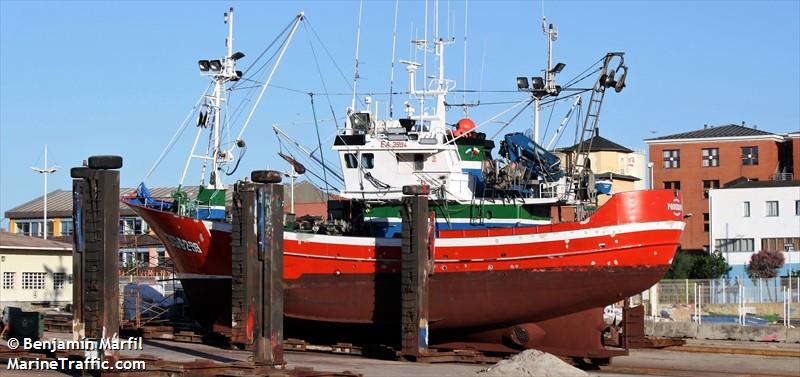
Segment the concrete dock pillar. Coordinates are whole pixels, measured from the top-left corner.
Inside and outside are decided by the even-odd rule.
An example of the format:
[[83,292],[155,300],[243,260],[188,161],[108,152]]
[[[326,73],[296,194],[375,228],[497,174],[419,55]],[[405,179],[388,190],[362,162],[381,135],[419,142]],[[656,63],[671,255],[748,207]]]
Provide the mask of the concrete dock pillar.
[[428,320],[429,296],[429,279],[431,268],[432,256],[429,249],[429,239],[430,235],[428,205],[428,186],[403,186],[404,199],[401,212],[402,222],[401,271],[401,352],[404,357],[411,359],[416,359],[427,353],[429,343]]
[[[119,328],[119,289],[118,285],[120,182],[118,169],[122,167],[122,158],[118,156],[93,156],[88,159],[88,167],[77,167],[70,169],[73,180],[73,220],[74,224],[73,249],[73,336],[77,339],[86,338],[98,340],[118,336]],[[112,356],[106,352],[105,356]]]
[[232,209],[233,223],[231,244],[232,248],[232,306],[233,320],[232,342],[253,345],[254,363],[261,365],[284,365],[283,347],[283,186],[279,184],[281,179],[280,173],[273,171],[254,171],[251,175],[252,181],[239,181],[234,188]]

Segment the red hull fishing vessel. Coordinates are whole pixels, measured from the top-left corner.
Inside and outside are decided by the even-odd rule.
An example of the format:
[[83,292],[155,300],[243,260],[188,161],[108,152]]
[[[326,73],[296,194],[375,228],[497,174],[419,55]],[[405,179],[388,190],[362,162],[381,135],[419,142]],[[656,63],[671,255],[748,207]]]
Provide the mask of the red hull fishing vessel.
[[[618,193],[598,208],[597,193],[588,155],[591,146],[582,144],[595,132],[606,89],[623,90],[627,69],[620,53],[607,53],[592,88],[583,89],[555,86],[555,77],[565,65],[548,62],[545,77],[517,78],[517,89],[527,98],[478,126],[466,117],[453,126],[446,122],[446,96],[455,84],[444,78],[444,39],[434,36],[432,41],[415,40],[415,46],[436,56],[438,74],[417,89],[418,62],[402,61],[408,73],[408,95],[416,101],[404,103],[405,118],[378,119],[378,107],[364,97],[365,108],[357,111],[355,93],[343,128],[338,131],[333,146],[342,169],[337,172],[309,153],[331,179],[338,179],[340,200],[329,201],[329,219],[304,231],[288,223],[284,235],[285,317],[317,323],[391,325],[398,322],[400,302],[400,266],[399,209],[403,186],[421,184],[430,187],[429,204],[436,220],[432,239],[433,274],[430,278],[429,324],[433,334],[454,330],[462,335],[551,320],[602,307],[641,292],[656,283],[669,268],[684,226],[680,193],[672,190],[649,190]],[[221,178],[234,172],[246,146],[241,137],[253,114],[251,110],[234,143],[223,145],[219,138],[235,117],[221,116],[229,89],[236,89],[243,72],[234,70],[237,61],[245,56],[228,45],[225,59],[199,61],[201,71],[213,79],[213,91],[203,95],[197,111],[197,134],[183,177],[194,158],[202,160],[203,170],[197,196],[191,199],[180,187],[170,199],[152,198],[143,183],[135,194],[124,199],[160,237],[176,266],[195,319],[224,333],[231,328],[231,227]],[[491,157],[494,143],[477,130],[516,108],[534,108],[536,120],[542,99],[562,100],[561,90],[577,92],[573,106],[547,146],[539,145],[538,120],[532,133],[506,133],[495,158]],[[583,121],[578,120],[578,148],[563,171],[560,157],[551,150],[583,93],[591,93]],[[302,12],[284,31],[287,37],[274,54],[274,64],[264,79],[256,79],[259,102],[303,16]],[[576,221],[552,223],[549,217],[553,208],[575,208]],[[299,174],[314,173],[293,155],[281,154]],[[208,156],[194,153],[202,131],[209,131]],[[303,150],[299,144],[275,126],[276,135]],[[556,39],[553,25],[544,29],[550,43]],[[232,41],[232,11],[225,16],[229,26],[228,41]],[[609,66],[618,59],[616,70]]]
[[[432,330],[500,326],[540,321],[583,310],[607,305],[645,290],[658,281],[669,268],[684,227],[681,199],[673,190],[649,190],[618,193],[585,221],[524,227],[440,231],[434,242],[434,272],[430,284],[430,326]],[[399,299],[399,265],[400,239],[338,236],[284,232],[285,316],[293,318],[342,323],[377,323],[390,320],[393,307],[380,307],[376,296],[396,293]],[[135,204],[130,205],[151,226],[163,241],[180,274],[180,279],[197,319],[208,325],[230,326],[230,284],[231,268],[230,225],[184,217]],[[387,300],[388,305],[399,305],[399,300]]]

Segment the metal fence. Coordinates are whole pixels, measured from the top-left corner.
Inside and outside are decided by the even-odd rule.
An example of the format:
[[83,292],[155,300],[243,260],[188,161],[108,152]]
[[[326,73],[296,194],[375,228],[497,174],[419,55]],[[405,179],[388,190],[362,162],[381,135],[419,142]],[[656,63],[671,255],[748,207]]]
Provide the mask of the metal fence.
[[708,304],[772,303],[800,303],[800,276],[791,278],[755,279],[726,278],[714,279],[692,279],[662,280],[656,285],[659,302],[663,304],[694,304],[698,301]]
[[725,278],[700,280],[693,279],[671,280],[663,280],[641,295],[638,300],[646,306],[648,315],[656,320],[677,321],[736,323],[743,325],[762,325],[775,324],[789,326],[793,325],[792,318],[800,318],[800,276],[790,278],[758,279]]

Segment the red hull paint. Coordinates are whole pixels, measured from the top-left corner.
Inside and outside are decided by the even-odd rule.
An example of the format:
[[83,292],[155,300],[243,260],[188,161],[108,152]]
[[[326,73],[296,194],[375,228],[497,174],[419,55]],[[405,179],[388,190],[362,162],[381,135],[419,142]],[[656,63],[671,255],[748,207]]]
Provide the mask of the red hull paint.
[[[603,306],[646,289],[658,280],[669,267],[683,229],[681,198],[669,189],[618,193],[584,223],[565,223],[541,226],[460,231],[441,231],[435,241],[435,266],[431,284],[431,329],[446,329],[500,325],[540,321],[594,307]],[[332,322],[359,323],[392,323],[399,312],[399,239],[378,239],[358,237],[326,236],[286,232],[284,245],[285,313],[289,317]],[[217,223],[213,224],[132,205],[164,242],[179,271],[190,302],[205,319],[224,326],[230,317],[230,225]]]

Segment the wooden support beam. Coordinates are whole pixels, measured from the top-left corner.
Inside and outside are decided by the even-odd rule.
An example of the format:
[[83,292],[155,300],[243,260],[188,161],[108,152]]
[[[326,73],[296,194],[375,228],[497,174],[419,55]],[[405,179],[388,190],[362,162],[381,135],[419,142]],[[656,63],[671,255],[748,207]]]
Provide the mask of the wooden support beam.
[[430,263],[432,256],[429,252],[429,224],[427,186],[407,186],[402,189],[407,196],[403,198],[402,217],[401,276],[401,352],[403,356],[412,359],[417,359],[427,354],[429,342],[428,321]]
[[233,199],[232,269],[233,331],[234,341],[253,345],[253,362],[258,365],[284,365],[283,349],[283,189],[279,182],[274,182],[274,175],[263,172],[253,172],[253,182],[240,182],[236,184]]
[[[73,181],[73,219],[75,226],[73,240],[73,305],[74,309],[73,330],[73,338],[80,339],[84,337],[99,341],[103,338],[112,338],[119,335],[119,284],[118,280],[119,236],[119,204],[120,186],[119,171],[109,169],[119,169],[123,164],[120,156],[94,156],[89,158],[89,167],[78,167],[71,170]],[[106,358],[117,358],[117,353],[106,350],[104,354],[96,356]]]

